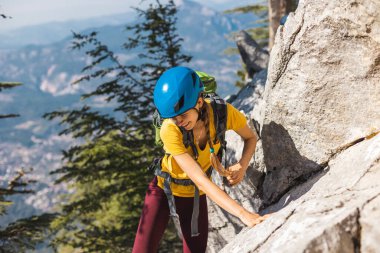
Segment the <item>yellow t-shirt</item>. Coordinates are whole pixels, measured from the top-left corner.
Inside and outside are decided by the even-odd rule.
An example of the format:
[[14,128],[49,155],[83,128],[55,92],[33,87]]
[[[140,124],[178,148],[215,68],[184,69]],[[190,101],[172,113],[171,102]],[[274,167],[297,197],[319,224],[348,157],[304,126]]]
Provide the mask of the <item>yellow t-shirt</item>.
[[[165,119],[161,127],[160,134],[161,139],[163,142],[165,152],[171,154],[170,156],[165,156],[162,160],[162,171],[170,173],[173,178],[182,179],[189,179],[186,173],[182,170],[173,157],[173,156],[182,154],[188,152],[192,157],[193,155],[190,145],[187,149],[183,143],[183,136],[178,126],[170,119]],[[244,115],[230,104],[227,102],[227,130],[238,130],[244,127],[248,123]],[[201,150],[196,143],[195,145],[198,151],[198,157],[197,161],[205,173],[211,165],[210,158],[210,148],[208,142],[203,150]],[[194,197],[194,186],[185,186],[172,183],[171,188],[173,195],[183,197]],[[216,134],[213,111],[209,101],[206,100],[210,112],[209,119],[210,136],[213,141]],[[220,147],[220,143],[213,144],[215,153],[219,151]],[[158,186],[163,188],[163,178],[158,177]],[[204,194],[201,190],[200,195]]]

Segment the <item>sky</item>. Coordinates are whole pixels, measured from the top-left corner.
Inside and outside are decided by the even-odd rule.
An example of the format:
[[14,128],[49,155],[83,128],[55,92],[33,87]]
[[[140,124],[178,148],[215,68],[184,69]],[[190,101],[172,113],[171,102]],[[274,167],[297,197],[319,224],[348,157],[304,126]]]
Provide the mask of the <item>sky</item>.
[[[81,19],[98,16],[103,16],[112,14],[128,12],[130,10],[130,6],[137,6],[141,7],[141,0],[0,0],[0,14],[5,14],[12,17],[12,19],[1,20],[0,27],[0,31],[9,30],[25,26],[46,23],[53,21],[63,21],[77,19]],[[219,11],[256,2],[258,0],[194,0]],[[175,0],[176,3],[182,0]],[[152,0],[147,0],[145,4]]]

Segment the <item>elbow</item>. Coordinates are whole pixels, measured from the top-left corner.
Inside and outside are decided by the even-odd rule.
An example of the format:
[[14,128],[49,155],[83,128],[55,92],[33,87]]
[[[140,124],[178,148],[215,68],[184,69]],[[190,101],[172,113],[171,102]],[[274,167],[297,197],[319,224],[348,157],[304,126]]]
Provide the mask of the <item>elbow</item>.
[[258,139],[257,139],[256,135],[254,135],[244,140],[244,143],[251,143],[256,145]]

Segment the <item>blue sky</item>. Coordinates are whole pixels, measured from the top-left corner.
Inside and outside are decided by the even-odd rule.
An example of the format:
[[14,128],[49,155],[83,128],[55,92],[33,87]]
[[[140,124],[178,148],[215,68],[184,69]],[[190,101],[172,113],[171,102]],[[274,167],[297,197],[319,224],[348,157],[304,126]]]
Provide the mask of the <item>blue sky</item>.
[[[0,13],[4,13],[14,18],[7,20],[1,20],[0,30],[7,30],[29,25],[45,23],[52,21],[61,21],[86,18],[97,16],[107,15],[115,13],[121,13],[129,11],[131,6],[141,6],[141,0],[0,0]],[[254,3],[258,0],[194,0],[212,8],[216,10],[221,10]],[[181,2],[181,0],[174,0],[177,2]],[[149,0],[144,3],[151,2],[151,0]]]

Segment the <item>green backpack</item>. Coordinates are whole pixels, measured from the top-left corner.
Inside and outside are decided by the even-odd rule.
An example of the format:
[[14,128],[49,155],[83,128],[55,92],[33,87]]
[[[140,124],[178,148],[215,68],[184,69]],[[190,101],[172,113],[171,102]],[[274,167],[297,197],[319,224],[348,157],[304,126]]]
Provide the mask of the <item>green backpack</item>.
[[[225,136],[227,117],[227,107],[225,101],[216,94],[217,85],[216,81],[214,77],[204,72],[196,71],[196,72],[204,86],[204,98],[209,99],[214,112],[214,124],[215,122],[217,136],[216,137],[220,142],[222,146],[221,151],[226,148]],[[163,143],[160,137],[160,132],[162,121],[157,110],[153,116],[153,124],[155,128],[155,144],[159,146],[163,146]],[[183,136],[183,142],[185,145],[185,147],[192,146],[192,148],[196,158],[198,157],[191,132],[192,131],[188,132],[181,129]],[[219,155],[220,160],[222,152],[219,152],[218,157]]]

